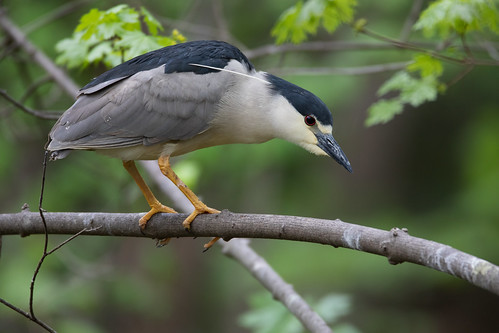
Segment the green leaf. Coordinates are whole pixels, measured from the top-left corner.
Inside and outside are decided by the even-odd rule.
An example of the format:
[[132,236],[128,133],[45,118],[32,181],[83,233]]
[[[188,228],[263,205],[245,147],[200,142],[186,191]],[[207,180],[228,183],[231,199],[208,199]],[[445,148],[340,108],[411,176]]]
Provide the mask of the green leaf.
[[272,36],[276,38],[276,43],[279,44],[289,41],[296,43],[302,42],[306,39],[308,34],[315,34],[321,24],[330,34],[334,32],[340,24],[352,22],[354,15],[354,9],[357,3],[356,0],[310,0],[304,3],[301,1],[294,6],[286,10],[281,16],[271,32]]
[[[255,333],[300,333],[304,331],[302,326],[296,317],[295,317],[285,308],[283,304],[272,299],[270,294],[265,292],[255,294],[250,297],[250,306],[251,310],[243,314],[239,319],[239,323],[244,327]],[[350,297],[345,295],[328,294],[319,300],[307,300],[311,307],[330,325],[337,324],[340,319],[351,312],[351,302]],[[348,325],[350,332],[359,332],[352,325]],[[334,325],[335,332],[337,331]]]
[[156,36],[157,36],[158,32],[158,30],[162,31],[164,29],[163,28],[160,23],[156,20],[146,8],[142,7],[141,8],[141,12],[143,16],[144,21],[146,24],[151,35]]
[[271,33],[272,36],[276,37],[276,43],[281,44],[290,39],[293,43],[298,43],[306,38],[306,35],[302,28],[297,26],[295,23],[298,19],[303,3],[299,1],[296,5],[288,9],[282,14],[277,23],[272,30]]
[[94,8],[80,18],[80,22],[75,31],[78,32],[88,29],[94,26],[95,22],[99,21],[101,17],[101,13],[98,9]]
[[88,43],[83,42],[78,38],[67,38],[58,42],[55,47],[60,54],[56,59],[56,63],[60,65],[65,65],[69,68],[73,68],[81,66],[86,63],[86,55],[89,49]]
[[356,4],[356,1],[344,0],[337,0],[335,1],[329,1],[324,11],[323,18],[323,25],[326,30],[330,33],[334,32],[340,24],[344,23],[348,23],[352,22],[354,15],[354,8]]
[[407,70],[411,72],[415,72],[419,71],[422,78],[429,76],[434,76],[438,77],[442,75],[443,71],[443,66],[441,61],[427,54],[419,54],[414,57],[414,62],[413,62],[407,66]]
[[393,119],[395,115],[400,114],[403,110],[403,104],[400,99],[396,98],[390,100],[382,99],[370,106],[368,110],[368,116],[365,122],[366,126],[371,126],[379,124],[383,124]]
[[157,49],[161,47],[161,46],[157,41],[155,37],[146,35],[139,31],[131,31],[123,34],[120,40],[115,43],[115,47],[120,49],[125,50],[125,60],[128,60],[132,58],[145,53],[151,50]]
[[[377,95],[381,96],[391,92],[398,92],[398,96],[389,100],[383,99],[372,105],[368,110],[368,117],[366,121],[367,126],[389,122],[395,115],[402,113],[405,103],[416,107],[427,101],[432,101],[436,99],[439,92],[443,92],[445,86],[438,81],[437,75],[424,73],[428,75],[417,77],[413,76],[408,72],[403,70],[396,73],[379,88]],[[428,70],[426,67],[421,68],[416,65],[414,71],[418,70],[421,72]],[[430,64],[432,61],[423,57],[419,60],[422,62],[429,61]]]
[[90,50],[87,55],[86,58],[89,63],[96,63],[104,60],[108,54],[113,52],[113,50],[111,42],[102,42]]
[[461,35],[473,31],[479,31],[487,29],[499,35],[499,13],[496,6],[492,0],[439,0],[432,3],[421,15],[419,19],[413,27],[417,30],[422,30],[426,37],[430,37],[438,33],[441,38],[447,38],[451,33],[455,32]]
[[388,80],[380,87],[377,93],[378,97],[386,94],[391,91],[401,90],[412,82],[412,77],[405,71],[398,71]]
[[414,79],[406,86],[402,87],[400,95],[400,99],[404,102],[416,107],[428,101],[434,101],[438,94],[438,80],[433,76],[429,76],[419,79]]
[[411,76],[407,71],[399,71],[390,79],[381,86],[377,93],[380,96],[392,91],[400,91],[399,97],[401,102],[410,104],[415,107],[416,107],[426,101],[431,101],[435,100],[438,93],[439,83],[435,75],[418,78]]
[[[80,18],[80,22],[73,34],[72,38],[63,40],[57,44],[56,49],[60,54],[57,59],[58,64],[63,64],[71,68],[85,66],[91,63],[97,63],[101,62],[110,67],[115,66],[126,60],[158,48],[186,41],[185,37],[176,30],[173,30],[171,36],[164,36],[158,35],[158,31],[163,30],[159,22],[145,8],[141,8],[140,15],[135,9],[123,4],[111,8],[106,11],[101,11],[94,8]],[[143,19],[143,23],[147,26],[151,35],[147,35],[142,31],[140,19]]]

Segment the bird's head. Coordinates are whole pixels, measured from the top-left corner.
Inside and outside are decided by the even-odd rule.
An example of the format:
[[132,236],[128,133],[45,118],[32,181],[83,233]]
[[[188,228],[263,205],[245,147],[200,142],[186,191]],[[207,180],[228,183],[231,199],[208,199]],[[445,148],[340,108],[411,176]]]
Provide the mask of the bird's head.
[[266,78],[270,85],[273,95],[272,121],[277,137],[281,138],[296,144],[317,155],[326,155],[331,157],[350,172],[353,172],[350,163],[341,148],[332,135],[333,121],[331,113],[325,104],[316,96],[310,92],[289,82],[270,74],[266,74]]

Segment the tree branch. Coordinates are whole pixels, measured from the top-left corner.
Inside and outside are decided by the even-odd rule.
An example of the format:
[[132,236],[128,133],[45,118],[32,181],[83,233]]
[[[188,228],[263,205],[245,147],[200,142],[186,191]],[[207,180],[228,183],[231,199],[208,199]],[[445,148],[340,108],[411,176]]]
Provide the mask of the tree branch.
[[91,0],[74,0],[64,4],[50,12],[45,14],[38,17],[33,21],[26,25],[22,27],[24,34],[28,35],[32,32],[48,24],[72,13],[85,5],[91,3]]
[[405,62],[398,62],[382,64],[354,67],[340,67],[336,68],[324,67],[312,67],[308,68],[300,67],[286,68],[288,67],[275,68],[268,70],[277,74],[312,75],[349,75],[347,76],[372,74],[403,69],[412,62]]
[[240,263],[266,288],[272,293],[273,297],[283,303],[294,316],[299,319],[303,326],[310,332],[317,332],[332,333],[331,329],[321,317],[315,312],[310,307],[300,295],[295,292],[294,288],[280,277],[265,260],[261,257],[248,246],[250,240],[246,239],[235,239],[223,244],[222,252]]
[[0,26],[10,37],[15,43],[23,48],[33,59],[36,62],[58,83],[60,87],[73,97],[76,97],[79,89],[72,80],[70,80],[63,70],[54,64],[42,51],[37,48],[27,39],[25,34],[5,16],[5,10],[0,7]]
[[62,114],[62,110],[61,112],[53,111],[44,111],[34,110],[25,106],[21,103],[17,101],[9,95],[8,95],[6,91],[2,89],[0,89],[0,96],[2,96],[16,107],[25,112],[38,118],[42,119],[51,120],[55,120],[59,118]]
[[47,331],[53,333],[57,332],[56,331],[48,325],[42,321],[36,318],[32,318],[30,314],[30,313],[27,312],[19,308],[7,301],[2,298],[0,298],[0,302],[14,311],[20,314],[30,320],[34,322],[42,327]]
[[[99,213],[45,213],[48,230],[50,234],[75,234],[84,228],[95,228],[83,234],[88,235],[142,237],[158,238],[177,237],[210,237],[219,236],[225,239],[236,238],[257,238],[282,239],[318,243],[358,250],[387,257],[391,264],[410,262],[437,270],[460,278],[470,283],[499,295],[499,267],[486,261],[442,244],[408,235],[407,231],[395,228],[390,231],[386,231],[343,222],[339,220],[329,220],[300,217],[272,215],[238,214],[224,211],[220,214],[202,215],[198,216],[192,226],[191,233],[183,229],[182,222],[187,216],[186,214],[157,214],[152,217],[143,233],[138,226],[138,221],[142,214]],[[0,215],[0,234],[5,235],[19,234],[25,236],[32,234],[42,234],[44,231],[38,213],[25,212]]]
[[405,21],[399,37],[400,40],[405,42],[409,39],[412,28],[414,24],[417,20],[420,14],[423,3],[423,0],[414,0],[409,14]]
[[[292,52],[321,52],[344,51],[386,50],[403,47],[392,42],[395,41],[391,39],[389,40],[384,40],[383,43],[377,42],[335,41],[312,41],[299,44],[286,44],[276,45],[274,44],[266,45],[252,49],[244,50],[245,55],[250,59],[260,58],[261,57]],[[474,52],[489,52],[490,48],[498,47],[497,43],[490,43],[487,45],[468,45]],[[436,44],[429,42],[416,42],[410,44],[423,50],[435,48]]]
[[402,41],[398,40],[382,35],[364,27],[357,30],[358,33],[362,33],[370,37],[390,44],[398,48],[410,50],[429,54],[433,57],[441,60],[460,65],[471,65],[494,66],[499,66],[499,61],[483,59],[469,58],[464,58],[464,59],[447,56],[443,54],[439,53],[435,51],[428,50],[416,44]]

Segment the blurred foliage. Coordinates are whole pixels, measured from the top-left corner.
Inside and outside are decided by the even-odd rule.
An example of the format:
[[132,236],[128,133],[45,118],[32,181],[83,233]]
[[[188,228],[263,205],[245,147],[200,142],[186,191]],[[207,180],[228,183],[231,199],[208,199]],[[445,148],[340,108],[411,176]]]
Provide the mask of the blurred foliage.
[[444,39],[455,33],[462,35],[475,31],[482,31],[488,29],[496,34],[499,34],[499,13],[496,7],[494,0],[439,0],[431,3],[425,11],[421,14],[420,18],[413,28],[424,31],[425,36],[430,37],[438,33],[440,37]]
[[306,40],[308,34],[316,34],[320,25],[326,29],[329,33],[333,33],[341,23],[351,23],[354,13],[354,8],[357,4],[357,0],[309,0],[304,3],[300,1],[292,7],[288,9],[282,14],[271,33],[276,39],[276,44],[281,44],[288,41],[298,44]]
[[[422,12],[420,17],[412,28],[416,30],[422,30],[425,37],[430,38],[437,34],[443,39],[459,37],[463,44],[463,51],[456,53],[456,45],[449,40],[443,51],[451,51],[454,59],[444,58],[436,59],[435,56],[426,53],[416,54],[413,58],[413,62],[407,66],[407,70],[398,72],[379,89],[378,94],[383,95],[390,91],[401,91],[398,96],[388,100],[382,99],[372,105],[368,110],[368,117],[366,121],[367,126],[383,123],[392,120],[394,116],[401,113],[406,105],[417,107],[426,101],[434,101],[439,93],[445,92],[447,86],[438,79],[443,73],[443,66],[442,61],[462,61],[463,66],[467,64],[470,56],[467,44],[464,42],[470,32],[489,30],[495,35],[499,35],[499,13],[493,0],[439,0],[433,2]],[[418,77],[411,76],[408,72],[416,72],[420,72]],[[429,52],[424,50],[420,52]]]
[[[441,51],[435,52],[407,44],[409,48],[421,52],[414,55],[406,70],[395,73],[378,91],[378,95],[382,96],[389,92],[398,91],[398,96],[388,99],[382,98],[368,108],[368,116],[365,124],[369,126],[385,123],[392,120],[395,116],[402,113],[406,105],[417,107],[426,102],[434,101],[439,93],[444,93],[447,86],[438,79],[444,72],[442,61],[452,62],[461,62],[466,66],[469,55],[468,47],[464,42],[471,32],[481,32],[487,29],[495,35],[499,34],[499,13],[494,2],[490,0],[437,0],[430,4],[421,14],[419,18],[412,27],[416,31],[421,30],[426,38],[431,38],[436,34],[448,43]],[[352,23],[356,12],[355,8],[358,3],[354,0],[309,0],[304,3],[300,1],[282,14],[272,31],[277,44],[289,41],[296,43],[304,42],[309,36],[317,33],[319,26],[324,27],[327,32],[331,34],[342,24]],[[353,24],[353,29],[358,33],[364,33],[369,20],[360,17]],[[463,42],[463,51],[456,52],[456,46],[450,38],[459,37]],[[450,50],[453,54],[453,58],[439,56]],[[378,39],[386,39],[383,35],[378,35]]]
[[[192,174],[197,191],[210,206],[240,212],[299,215],[341,220],[379,228],[408,227],[410,234],[444,243],[498,264],[499,260],[499,181],[497,67],[478,67],[431,103],[420,104],[417,112],[407,112],[383,126],[364,127],[365,111],[376,99],[376,92],[391,76],[391,72],[365,76],[313,76],[287,75],[287,79],[317,94],[333,110],[336,137],[352,162],[354,175],[341,170],[333,161],[313,156],[286,142],[274,141],[259,145],[238,145],[215,147],[191,153],[173,167],[185,178]],[[47,259],[40,274],[35,297],[39,317],[62,332],[131,332],[142,331],[213,332],[245,332],[236,319],[248,309],[247,300],[263,288],[235,262],[227,260],[216,248],[203,255],[203,239],[174,239],[167,247],[156,249],[153,241],[142,239],[79,237]],[[453,277],[410,264],[390,266],[386,259],[368,254],[306,243],[253,240],[253,246],[296,290],[317,300],[330,293],[349,294],[350,312],[337,323],[350,323],[361,332],[423,332],[493,332],[499,325],[497,297]],[[263,1],[163,1],[139,1],[169,31],[178,28],[187,39],[227,39],[244,49],[274,43],[270,32],[280,14],[297,3],[293,0]],[[148,208],[140,192],[118,161],[86,151],[49,165],[43,207],[49,211],[139,212]],[[15,109],[0,99],[0,205],[2,212],[17,212],[25,201],[36,208],[39,197],[43,145],[53,122],[36,119]],[[415,81],[440,68],[429,54],[418,60],[408,50],[379,48],[322,52],[294,52],[251,59],[259,69],[271,71],[283,67],[347,67],[416,59],[404,71]],[[43,245],[41,236],[4,237],[0,265],[0,295],[15,304],[27,309],[28,285]],[[381,2],[358,1],[354,18],[367,18],[360,26],[391,37],[399,34],[411,9],[411,2],[388,0]],[[112,8],[118,3],[104,0],[85,3],[70,14],[30,31],[28,38],[54,60],[57,55],[54,45],[71,35],[82,16],[93,8]],[[25,95],[28,87],[45,73],[22,52],[0,60],[0,87],[19,100]],[[50,15],[66,0],[33,1],[6,1],[9,17],[24,28]],[[54,83],[46,83],[39,92],[26,96],[25,104],[35,109],[65,110],[72,102]],[[34,325],[2,305],[0,309],[0,332],[36,331]],[[313,40],[371,41],[368,36],[354,32],[346,25],[339,25],[332,36],[318,28],[316,34],[306,33]],[[68,72],[82,86],[106,69],[92,63],[83,71],[78,67]],[[469,43],[494,42],[494,32],[484,24],[483,31],[469,31]],[[412,31],[411,41],[440,42],[440,27],[427,40],[423,29]],[[442,84],[463,68],[442,62]],[[458,48],[447,48],[445,55],[456,56],[463,52]],[[402,90],[396,89],[381,98],[388,100]],[[52,247],[65,237],[51,236]],[[224,23],[231,35],[218,34]],[[485,57],[488,52],[475,50],[475,56]],[[225,21],[217,19],[219,4]],[[259,310],[250,303],[250,313]],[[261,303],[264,310],[271,301]]]
[[[268,292],[251,295],[250,302],[251,311],[241,316],[240,321],[242,326],[250,329],[256,333],[296,333],[305,332],[304,328],[297,318],[293,316],[285,306],[279,302],[274,301]],[[307,302],[313,310],[323,318],[326,322],[335,332],[344,333],[358,333],[359,331],[351,325],[337,322],[351,311],[351,298],[346,295],[327,294],[317,301],[307,300]]]
[[[72,68],[83,68],[90,64],[97,64],[102,62],[109,67],[113,67],[127,60],[152,50],[182,42],[186,40],[175,28],[169,37],[157,34],[164,29],[161,24],[143,7],[138,11],[123,4],[104,11],[93,8],[87,14],[83,15],[71,38],[66,38],[56,44],[56,50],[61,53],[57,58],[57,63]],[[143,33],[141,23],[147,27],[148,33]]]
[[[445,86],[437,80],[442,72],[442,66],[441,62],[430,57],[431,56],[420,55],[414,62],[407,66],[407,70],[398,71],[380,87],[377,93],[379,97],[392,92],[399,92],[398,96],[390,99],[382,99],[375,103],[368,109],[369,115],[365,122],[367,126],[385,123],[393,119],[395,115],[400,114],[403,110],[404,104],[408,104],[414,107],[418,107],[425,102],[436,100],[438,92],[445,90]],[[408,72],[421,71],[420,77],[415,77]],[[426,59],[432,59],[430,62]]]

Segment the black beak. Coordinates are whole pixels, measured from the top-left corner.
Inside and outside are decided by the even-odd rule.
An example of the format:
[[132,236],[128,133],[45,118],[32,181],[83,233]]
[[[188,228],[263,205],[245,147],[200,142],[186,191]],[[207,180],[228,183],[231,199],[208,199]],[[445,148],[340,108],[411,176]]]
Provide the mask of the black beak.
[[352,168],[350,163],[341,148],[332,135],[328,134],[324,134],[316,134],[318,141],[318,147],[320,148],[330,156],[338,163],[344,167],[344,168],[350,172],[352,172]]

